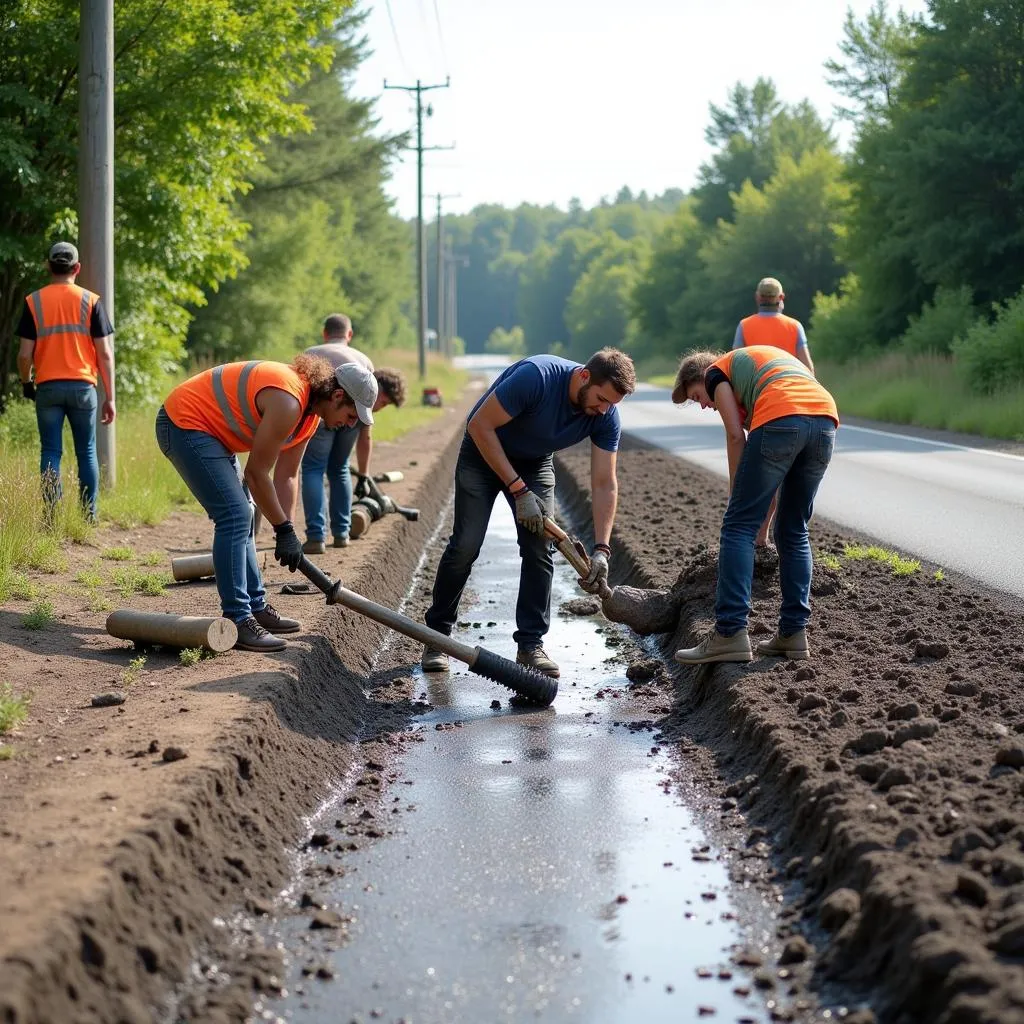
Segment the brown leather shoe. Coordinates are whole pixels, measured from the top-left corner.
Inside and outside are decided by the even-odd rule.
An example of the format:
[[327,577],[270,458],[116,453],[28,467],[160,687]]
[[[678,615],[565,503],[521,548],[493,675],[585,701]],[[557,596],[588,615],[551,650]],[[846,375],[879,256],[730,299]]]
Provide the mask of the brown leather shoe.
[[268,603],[263,609],[253,612],[253,616],[260,625],[274,635],[297,633],[301,631],[301,625],[299,621],[283,617]]
[[321,539],[308,539],[302,546],[303,553],[308,555],[313,554],[324,554],[326,549],[325,542]]
[[271,653],[285,650],[287,646],[286,641],[272,634],[259,623],[255,616],[251,615],[241,622],[237,623],[238,637],[235,645],[236,649],[261,653]]
[[517,663],[534,669],[552,678],[560,678],[559,666],[549,657],[541,646],[532,648],[519,648],[517,654]]

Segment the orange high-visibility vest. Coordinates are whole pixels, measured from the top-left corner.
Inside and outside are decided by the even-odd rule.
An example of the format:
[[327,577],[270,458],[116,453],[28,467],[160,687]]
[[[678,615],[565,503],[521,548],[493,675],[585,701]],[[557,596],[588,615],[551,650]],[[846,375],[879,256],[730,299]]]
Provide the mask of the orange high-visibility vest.
[[98,373],[98,363],[94,339],[91,334],[92,313],[99,296],[71,283],[53,283],[29,295],[27,300],[36,326],[36,339],[33,354],[35,384],[56,380],[81,380],[96,385]]
[[228,450],[236,453],[250,451],[256,430],[263,417],[255,402],[259,392],[268,387],[280,389],[296,398],[302,410],[291,433],[281,448],[285,450],[303,442],[314,434],[320,422],[319,417],[305,411],[309,398],[310,385],[292,368],[279,362],[252,360],[225,364],[206,370],[175,387],[164,402],[165,411],[173,423],[181,429],[202,431],[212,435],[222,442]]
[[783,350],[795,357],[797,353],[799,337],[799,321],[780,313],[776,315],[763,316],[759,314],[749,316],[740,321],[745,347],[756,346],[772,346]]
[[834,399],[800,360],[771,346],[752,346],[732,350],[712,364],[708,369],[718,368],[727,377],[739,404],[745,411],[745,429],[754,430],[768,422],[792,415],[829,416],[839,425],[838,413]]

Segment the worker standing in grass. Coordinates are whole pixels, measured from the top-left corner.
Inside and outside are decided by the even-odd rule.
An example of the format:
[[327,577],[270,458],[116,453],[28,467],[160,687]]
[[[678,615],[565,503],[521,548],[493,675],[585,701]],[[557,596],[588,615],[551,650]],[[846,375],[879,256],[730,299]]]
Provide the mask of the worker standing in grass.
[[50,512],[61,496],[60,474],[63,448],[63,425],[66,418],[70,424],[77,462],[81,500],[90,521],[96,522],[99,476],[96,441],[98,399],[96,383],[101,378],[106,396],[98,415],[103,424],[111,424],[116,417],[113,328],[99,296],[76,285],[75,280],[81,269],[77,248],[69,242],[58,242],[49,250],[48,265],[52,283],[27,296],[17,330],[20,343],[17,361],[25,399],[34,399],[41,446],[40,465],[45,505]]
[[[236,362],[214,367],[178,385],[168,396],[156,417],[157,443],[214,522],[213,561],[223,614],[238,626],[238,648],[253,651],[280,651],[287,645],[279,636],[300,631],[300,622],[282,617],[268,604],[256,557],[252,510],[246,490],[274,529],[276,561],[294,571],[302,556],[302,546],[292,524],[298,489],[298,473],[303,452],[321,419],[331,427],[373,424],[372,408],[377,399],[377,381],[366,367],[350,363],[334,369],[327,361],[302,354],[290,365],[269,361]],[[236,455],[249,451],[243,477]]]
[[[323,554],[326,549],[326,528],[329,522],[334,548],[346,547],[349,542],[353,493],[349,464],[351,453],[355,448],[358,473],[369,475],[372,449],[372,425],[363,424],[333,429],[322,423],[309,442],[302,460],[302,498],[306,527],[306,539],[302,551],[307,554]],[[326,318],[323,327],[323,343],[308,349],[306,355],[323,358],[336,368],[347,363],[361,365],[373,372],[378,384],[378,397],[371,410],[375,413],[389,404],[399,407],[404,404],[406,393],[405,380],[399,371],[387,368],[375,369],[370,358],[350,345],[353,334],[350,318],[343,314],[332,314]],[[324,482],[325,474],[329,486],[328,499],[325,503]]]
[[[591,482],[594,538],[591,572],[581,585],[594,594],[607,587],[611,534],[617,503],[616,458],[621,431],[617,404],[636,389],[636,375],[631,358],[618,350],[605,348],[583,365],[548,354],[521,359],[503,372],[471,411],[455,470],[454,529],[438,565],[431,605],[424,618],[428,626],[449,636],[456,621],[460,599],[482,545],[495,498],[502,492],[515,515],[522,563],[516,613],[517,661],[557,679],[560,670],[541,645],[549,627],[553,562],[550,542],[545,539],[543,517],[553,515],[555,480],[552,453],[589,438],[591,442]],[[424,672],[447,671],[448,655],[428,645],[421,656]]]
[[[758,283],[754,296],[757,312],[741,321],[737,327],[732,348],[737,349],[750,346],[767,345],[778,348],[799,359],[814,374],[814,369],[804,328],[799,321],[783,314],[785,296],[780,280],[767,276]],[[755,539],[755,554],[769,551],[769,538],[775,515],[777,502],[774,497]]]
[[751,603],[755,537],[774,495],[779,492],[775,537],[778,550],[782,599],[778,633],[770,640],[759,643],[757,653],[805,660],[810,654],[805,629],[810,616],[810,591],[813,563],[808,531],[814,498],[832,457],[839,420],[834,399],[800,360],[769,346],[751,346],[721,354],[699,351],[683,356],[671,397],[677,405],[689,400],[717,410],[726,428],[730,493],[720,536],[715,628],[695,647],[676,651],[675,660],[684,664],[753,660],[747,629]]

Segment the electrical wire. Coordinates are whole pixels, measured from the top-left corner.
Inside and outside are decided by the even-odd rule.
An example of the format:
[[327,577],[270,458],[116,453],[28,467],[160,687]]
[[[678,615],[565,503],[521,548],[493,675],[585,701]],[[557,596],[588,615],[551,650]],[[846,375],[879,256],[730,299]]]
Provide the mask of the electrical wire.
[[439,12],[438,4],[438,0],[433,0],[433,6],[438,37],[440,45],[445,74],[447,75],[449,71],[446,51]]
[[403,69],[407,75],[411,75],[400,44],[396,27],[391,8],[390,0],[385,0],[385,4],[388,18],[393,37],[394,43]]

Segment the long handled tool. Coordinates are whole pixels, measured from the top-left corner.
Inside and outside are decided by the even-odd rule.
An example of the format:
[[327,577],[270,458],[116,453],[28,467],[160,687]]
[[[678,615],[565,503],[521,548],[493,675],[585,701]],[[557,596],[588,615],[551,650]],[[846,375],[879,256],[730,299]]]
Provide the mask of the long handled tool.
[[576,538],[572,537],[563,530],[549,517],[545,516],[544,521],[545,534],[552,540],[557,548],[582,578],[586,578],[590,572],[590,562],[583,544]]
[[467,645],[383,606],[379,605],[344,587],[340,581],[333,580],[303,555],[297,569],[326,595],[328,605],[339,604],[426,645],[440,650],[468,666],[470,670],[507,687],[529,701],[544,706],[550,705],[557,695],[558,685],[556,680],[532,669],[504,658],[484,648]]

